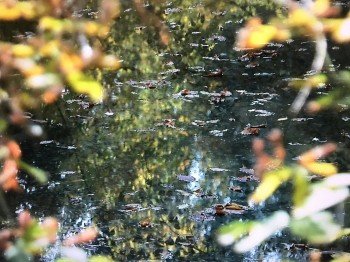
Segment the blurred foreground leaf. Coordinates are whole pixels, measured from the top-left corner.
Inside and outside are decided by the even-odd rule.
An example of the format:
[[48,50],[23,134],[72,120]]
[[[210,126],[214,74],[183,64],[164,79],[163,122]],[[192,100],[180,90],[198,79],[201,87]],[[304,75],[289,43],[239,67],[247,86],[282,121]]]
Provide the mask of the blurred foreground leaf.
[[[239,253],[243,253],[248,251],[260,244],[272,235],[288,226],[289,220],[289,215],[284,211],[277,211],[264,221],[260,222],[248,221],[250,222],[242,222],[240,221],[232,223],[220,229],[219,234],[218,241],[223,245],[229,245],[238,240],[238,241],[234,246],[234,250]],[[239,240],[238,239],[243,235],[247,235]]]
[[297,167],[294,174],[293,179],[294,186],[293,199],[294,206],[298,206],[302,204],[309,193],[310,189],[310,186],[307,172],[304,168],[298,167]]
[[99,102],[102,100],[103,96],[103,88],[101,84],[93,79],[80,72],[72,72],[67,75],[67,80],[75,92],[80,93],[86,94],[95,102]]
[[308,241],[313,244],[320,244],[329,243],[333,241],[339,237],[342,231],[341,226],[336,223],[333,219],[333,215],[329,212],[321,212],[304,218],[291,221],[290,226],[291,231],[296,235],[300,236]]
[[22,161],[19,161],[19,164],[20,168],[36,179],[39,183],[43,184],[47,183],[48,177],[46,172],[41,169],[34,167]]
[[349,190],[347,187],[331,188],[326,186],[326,184],[321,184],[321,182],[313,186],[311,191],[309,195],[301,205],[296,207],[293,211],[294,218],[300,219],[313,214],[330,207],[343,201],[349,196]]
[[256,203],[256,204],[260,203],[264,201],[273,194],[273,193],[280,185],[288,180],[292,174],[293,170],[289,167],[283,167],[281,168],[266,172],[263,177],[261,182],[254,192],[250,197],[250,202]]

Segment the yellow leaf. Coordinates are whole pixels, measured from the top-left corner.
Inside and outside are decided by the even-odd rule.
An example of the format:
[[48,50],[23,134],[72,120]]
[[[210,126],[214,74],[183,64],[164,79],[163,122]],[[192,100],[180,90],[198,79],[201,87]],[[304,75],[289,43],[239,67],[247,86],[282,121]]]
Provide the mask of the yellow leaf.
[[67,74],[67,80],[75,92],[89,95],[92,101],[96,102],[100,102],[100,101],[103,97],[103,87],[96,81],[95,80],[88,77],[87,76],[80,72],[72,72]]
[[12,51],[14,56],[24,58],[32,56],[34,54],[34,50],[32,46],[27,45],[23,44],[14,44],[16,45],[12,45]]
[[260,184],[259,185],[250,197],[250,201],[256,204],[260,203],[264,201],[273,194],[274,191],[283,183],[287,181],[290,177],[292,173],[292,172],[291,168],[285,167],[282,168],[273,170],[265,173]]
[[248,39],[247,44],[247,48],[261,48],[268,44],[275,36],[277,32],[277,31],[276,27],[269,25],[262,25],[259,27],[255,29],[257,30],[252,31],[250,36]]
[[21,13],[19,8],[16,5],[12,7],[7,7],[9,6],[5,3],[0,3],[0,20],[10,21],[19,19],[21,17]]
[[335,41],[342,43],[343,42],[349,42],[350,40],[350,18],[346,18],[348,19],[344,19],[339,23],[338,21],[338,26],[335,27],[332,32],[332,37],[333,37]]
[[330,3],[329,0],[316,0],[313,5],[312,7],[312,11],[315,15],[320,16],[326,12],[330,7]]
[[334,164],[330,163],[320,162],[313,162],[309,163],[305,163],[304,166],[309,172],[322,176],[329,176],[333,175],[337,173],[337,168]]
[[303,29],[305,27],[312,30],[317,23],[318,21],[316,17],[310,12],[301,8],[297,8],[297,9],[291,11],[288,20],[288,24],[293,27],[298,27],[301,29]]
[[25,2],[19,2],[18,5],[19,10],[20,8],[21,16],[25,19],[32,19],[36,16],[35,5],[37,3],[31,2],[27,2],[27,1]]

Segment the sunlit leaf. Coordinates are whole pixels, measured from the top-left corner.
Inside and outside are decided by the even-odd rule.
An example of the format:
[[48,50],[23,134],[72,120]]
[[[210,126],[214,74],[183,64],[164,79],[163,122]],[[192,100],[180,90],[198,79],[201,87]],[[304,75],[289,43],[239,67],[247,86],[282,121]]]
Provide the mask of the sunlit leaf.
[[330,7],[330,1],[328,0],[317,0],[313,3],[312,7],[312,11],[315,15],[320,16],[324,14]]
[[296,8],[289,13],[288,24],[292,27],[296,27],[300,29],[307,29],[313,31],[315,24],[317,24],[318,20],[317,19],[312,13],[305,9],[301,8]]
[[16,5],[12,7],[10,7],[5,3],[0,3],[0,20],[12,21],[13,20],[19,19],[21,16],[21,10]]
[[304,164],[304,166],[309,172],[322,176],[329,176],[333,175],[337,173],[337,168],[334,164],[330,163],[318,162],[310,162],[312,163],[308,163]]
[[330,207],[345,200],[349,195],[349,190],[347,187],[331,188],[322,185],[322,181],[313,186],[311,191],[309,195],[302,204],[296,207],[293,211],[293,216],[298,219],[300,219],[313,214]]
[[89,77],[80,72],[72,72],[67,75],[67,80],[75,92],[89,95],[92,101],[96,102],[100,102],[103,97],[103,88],[100,83]]
[[343,187],[350,186],[350,173],[339,173],[335,175],[328,177],[323,180],[322,179],[322,184],[329,187]]
[[52,73],[48,73],[46,74],[34,75],[26,79],[26,82],[28,86],[34,89],[39,89],[46,88],[50,86],[54,85],[60,82],[58,75]]
[[17,45],[12,45],[12,51],[14,56],[23,58],[25,57],[29,57],[33,55],[34,54],[34,50],[32,46],[23,44],[15,44]]
[[262,25],[260,18],[251,18],[247,23],[247,25],[238,32],[238,38],[235,45],[239,48],[246,49],[252,48],[253,49],[262,48],[275,38],[277,33],[278,33],[278,29],[273,25]]
[[333,219],[333,215],[329,212],[321,212],[311,215],[313,216],[308,216],[301,219],[291,220],[290,227],[291,231],[295,234],[305,239],[309,242],[313,244],[320,244],[329,243],[333,241],[338,238],[341,232],[341,226],[335,223]]
[[332,20],[333,23],[332,24],[328,23],[328,27],[329,25],[332,29],[331,30],[333,39],[338,42],[342,43],[343,42],[349,42],[350,40],[350,18],[345,18],[347,19],[342,19]]
[[264,201],[269,197],[272,195],[272,194],[280,185],[288,180],[292,174],[292,169],[288,167],[283,167],[281,168],[269,171],[264,174],[262,179],[259,185],[250,197],[249,200],[254,203],[260,203]]
[[251,228],[248,235],[237,242],[234,246],[234,250],[239,253],[243,253],[248,251],[260,244],[278,231],[283,229],[288,226],[290,218],[288,214],[284,211],[277,211],[268,218],[262,222],[255,225]]
[[26,172],[30,175],[34,177],[39,183],[43,184],[47,183],[48,177],[46,172],[41,169],[34,167],[22,161],[19,161],[19,164],[20,168]]

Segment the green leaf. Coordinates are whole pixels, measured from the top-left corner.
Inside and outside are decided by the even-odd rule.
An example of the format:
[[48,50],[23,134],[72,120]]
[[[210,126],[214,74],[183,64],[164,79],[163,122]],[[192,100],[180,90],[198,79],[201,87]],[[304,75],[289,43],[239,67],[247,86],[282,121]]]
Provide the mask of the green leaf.
[[287,181],[291,176],[293,171],[293,169],[289,167],[281,167],[283,168],[276,169],[269,171],[264,174],[261,182],[259,185],[250,197],[250,201],[254,203],[260,203],[264,201],[273,194],[276,189],[283,183]]
[[6,259],[6,261],[11,262],[21,262],[25,261],[29,262],[34,261],[32,256],[28,254],[22,249],[14,245],[13,245],[7,249],[4,253],[4,255]]
[[46,172],[41,169],[34,167],[22,161],[17,162],[19,163],[20,168],[29,174],[36,179],[39,183],[43,184],[47,183],[48,177]]
[[300,206],[305,200],[305,199],[308,195],[310,190],[308,177],[307,176],[308,174],[306,170],[300,167],[295,168],[295,173],[293,177],[294,189],[293,196],[293,200],[294,206]]
[[291,221],[290,226],[291,231],[295,234],[305,239],[309,242],[313,244],[323,244],[332,242],[339,237],[342,231],[341,226],[334,222],[332,214],[329,212],[322,212],[300,219],[296,219]]
[[113,262],[114,260],[109,257],[105,256],[91,256],[93,257],[89,258],[89,262]]
[[218,232],[218,241],[221,245],[225,246],[230,245],[233,243],[243,235],[247,234],[251,229],[251,228],[257,224],[257,222],[253,221],[235,221],[227,225],[221,227]]
[[1,133],[5,131],[7,127],[7,123],[6,120],[5,120],[1,118],[0,119],[0,133]]

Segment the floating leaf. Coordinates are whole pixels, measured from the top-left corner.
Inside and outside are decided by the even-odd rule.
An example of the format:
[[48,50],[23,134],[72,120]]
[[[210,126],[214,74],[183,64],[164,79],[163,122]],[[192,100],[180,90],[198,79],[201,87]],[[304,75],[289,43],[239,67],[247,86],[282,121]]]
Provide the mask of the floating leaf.
[[41,169],[34,167],[22,161],[19,161],[19,165],[21,169],[22,169],[29,174],[35,178],[39,183],[43,184],[47,183],[48,177],[47,178],[47,173]]
[[337,239],[341,232],[341,226],[335,223],[333,219],[333,215],[329,212],[322,212],[318,213],[302,218],[303,219],[292,220],[290,224],[290,228],[293,233],[305,239],[309,242],[313,244],[322,244],[329,243]]
[[254,203],[260,203],[264,201],[269,197],[272,195],[272,194],[280,185],[288,180],[292,174],[292,169],[288,167],[284,167],[282,168],[281,168],[269,171],[264,174],[262,179],[259,185],[250,197],[250,201]]

